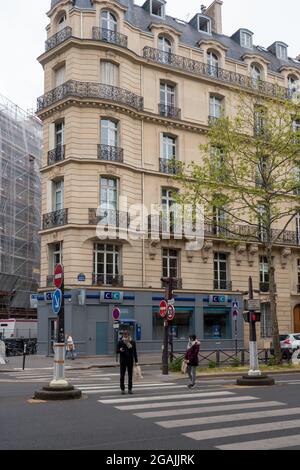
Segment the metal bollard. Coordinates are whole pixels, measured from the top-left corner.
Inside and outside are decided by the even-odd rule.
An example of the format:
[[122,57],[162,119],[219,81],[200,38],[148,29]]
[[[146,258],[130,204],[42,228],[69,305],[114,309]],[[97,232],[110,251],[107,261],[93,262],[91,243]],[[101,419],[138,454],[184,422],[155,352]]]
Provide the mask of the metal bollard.
[[28,344],[24,343],[23,354],[23,370],[25,370],[25,362],[27,349],[27,345]]

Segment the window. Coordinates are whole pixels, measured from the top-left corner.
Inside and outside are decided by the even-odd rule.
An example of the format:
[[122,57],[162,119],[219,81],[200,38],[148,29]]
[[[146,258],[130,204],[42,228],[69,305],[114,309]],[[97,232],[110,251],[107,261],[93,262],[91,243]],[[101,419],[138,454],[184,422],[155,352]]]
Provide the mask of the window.
[[57,122],[59,123],[55,123],[55,147],[60,147],[64,145],[64,122]]
[[276,53],[278,58],[282,60],[287,60],[288,56],[288,50],[286,46],[282,44],[277,44],[276,49]]
[[260,256],[260,288],[261,292],[268,292],[269,290],[269,267],[267,257],[263,256]]
[[298,79],[295,77],[291,75],[289,75],[288,78],[288,88],[291,94],[296,93],[298,89]]
[[63,244],[64,243],[61,242],[50,245],[49,246],[49,273],[54,273],[55,267],[59,264],[63,264]]
[[116,178],[111,178],[101,177],[100,182],[100,205],[102,210],[116,213],[118,206],[118,182]]
[[263,205],[259,205],[258,208],[258,223],[259,237],[261,242],[267,241],[267,237],[266,222],[265,223],[266,215],[266,207]]
[[151,0],[151,7],[150,11],[151,15],[158,16],[156,17],[164,18],[165,16],[165,3],[164,1],[156,0]]
[[66,13],[63,13],[60,17],[58,21],[58,31],[59,31],[63,30],[66,26],[67,17]]
[[178,250],[168,249],[163,249],[163,272],[162,276],[165,278],[179,278],[179,254]]
[[255,87],[257,87],[262,79],[262,73],[261,69],[258,65],[254,64],[252,64],[251,67],[251,72],[252,82]]
[[159,36],[158,41],[158,47],[159,51],[161,51],[160,57],[160,61],[163,63],[171,63],[172,44],[171,43],[169,39],[164,36]]
[[57,87],[61,85],[65,82],[65,71],[66,69],[64,64],[63,66],[62,66],[55,70],[55,87]]
[[293,190],[294,195],[299,196],[300,196],[300,161],[299,164],[295,166],[294,171],[294,192]]
[[108,61],[101,61],[101,83],[107,85],[114,86],[118,86],[119,84],[119,66]]
[[229,286],[228,279],[228,255],[223,253],[215,253],[214,258],[214,289],[221,290],[227,290]]
[[297,243],[300,247],[300,213],[297,213],[296,216],[295,220],[296,226],[296,231]]
[[261,303],[261,338],[272,338],[273,334],[272,321],[271,316],[270,303]]
[[[194,330],[193,322],[194,314],[194,308],[176,308],[176,315],[174,319],[170,328],[170,333],[174,339],[186,342],[191,334],[193,334]],[[153,341],[159,341],[163,340],[164,334],[164,322],[163,318],[159,315],[159,308],[153,307],[152,311],[153,327]]]
[[176,159],[176,138],[168,135],[169,134],[162,134],[162,142],[161,157],[165,160],[171,160]]
[[100,244],[96,243],[94,246],[94,283],[97,284],[111,285],[117,283],[115,284],[120,284],[120,279],[118,280],[120,273],[120,247],[116,245],[104,244]]
[[208,52],[207,55],[208,72],[210,76],[216,77],[218,76],[218,72],[219,62],[218,56],[214,53],[212,52]]
[[211,34],[211,19],[205,16],[199,15],[198,16],[198,28],[199,32],[204,32],[208,34]]
[[213,231],[215,235],[221,235],[226,236],[227,230],[227,226],[226,228],[227,222],[227,214],[225,209],[218,207],[214,207],[213,210]]
[[171,114],[172,110],[176,105],[176,87],[168,84],[164,82],[161,82],[160,87],[160,110],[161,114],[166,115],[167,115]]
[[172,189],[162,188],[162,209],[163,215],[162,224],[163,232],[165,233],[169,233],[174,231],[176,216],[176,212],[175,208],[176,202],[174,198],[174,190]]
[[118,123],[115,121],[107,119],[101,119],[101,144],[113,147],[117,147],[119,142],[118,141]]
[[231,313],[231,309],[219,307],[208,307],[204,309],[204,338],[209,340],[232,339],[232,330],[231,319],[232,315]]
[[226,164],[225,153],[224,148],[220,147],[212,146],[210,150],[211,160],[211,172],[213,176],[218,176],[220,179],[220,181],[223,181],[226,175]]
[[223,107],[223,99],[215,96],[210,95],[209,112],[209,117],[214,119],[218,119],[222,117]]
[[241,40],[241,46],[245,48],[252,49],[253,45],[253,39],[252,34],[242,30],[240,38]]
[[117,32],[117,22],[116,18],[110,11],[104,10],[101,13],[101,28],[105,30],[114,31],[112,32]]
[[63,209],[64,205],[64,181],[65,180],[62,179],[55,181],[53,183],[53,208],[56,213],[56,211],[60,211]]
[[256,187],[260,187],[267,186],[269,177],[268,176],[268,157],[261,157],[259,161],[257,166],[256,183]]
[[265,108],[256,106],[254,112],[254,135],[257,136],[264,135],[266,131],[266,120],[267,116]]

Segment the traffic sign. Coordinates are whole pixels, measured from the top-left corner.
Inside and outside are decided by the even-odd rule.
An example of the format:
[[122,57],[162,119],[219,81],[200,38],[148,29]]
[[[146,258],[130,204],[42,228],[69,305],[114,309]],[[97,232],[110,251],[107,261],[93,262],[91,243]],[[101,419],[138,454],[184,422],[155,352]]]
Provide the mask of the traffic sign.
[[168,305],[167,303],[164,299],[162,302],[161,300],[160,307],[160,315],[163,319],[167,314]]
[[167,317],[169,321],[172,321],[174,319],[175,315],[175,310],[174,306],[170,305],[169,304],[167,311]]
[[168,305],[173,305],[174,307],[175,303],[175,299],[173,298],[174,299],[169,299],[168,301]]
[[54,283],[57,289],[61,289],[62,285],[64,281],[64,273],[63,266],[60,264],[59,264],[55,267],[54,276]]
[[258,299],[250,299],[252,300],[248,300],[248,310],[251,311],[258,311],[258,313],[261,309],[260,300]]
[[58,289],[54,292],[52,300],[52,310],[55,315],[58,315],[60,312],[62,304],[62,291],[59,289]]
[[118,321],[121,315],[121,313],[120,309],[116,307],[116,308],[113,309],[112,316],[115,321]]
[[234,319],[236,320],[239,315],[240,311],[239,313],[239,305],[237,301],[233,301],[232,304],[232,314]]

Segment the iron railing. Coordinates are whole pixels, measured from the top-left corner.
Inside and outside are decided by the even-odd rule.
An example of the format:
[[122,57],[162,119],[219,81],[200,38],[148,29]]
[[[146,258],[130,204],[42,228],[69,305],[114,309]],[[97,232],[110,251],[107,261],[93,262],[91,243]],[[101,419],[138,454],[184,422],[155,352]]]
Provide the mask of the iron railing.
[[176,159],[170,159],[160,158],[159,161],[159,168],[161,173],[163,173],[171,175],[176,175],[178,172],[178,168],[176,164]]
[[43,230],[45,230],[60,226],[63,226],[68,224],[68,209],[63,209],[61,210],[52,212],[44,215],[43,218]]
[[270,284],[267,282],[260,282],[259,286],[261,294],[262,293],[268,293],[270,289]]
[[54,35],[47,40],[46,40],[45,44],[45,48],[46,52],[52,49],[66,40],[72,36],[72,28],[70,27],[65,27],[65,28]]
[[116,31],[98,27],[93,27],[92,32],[92,39],[95,40],[111,43],[115,44],[122,47],[127,48],[128,46],[128,38],[126,35],[116,32]]
[[158,107],[159,112],[160,116],[169,117],[173,119],[181,119],[181,109],[171,105],[159,104]]
[[58,146],[54,149],[48,152],[48,166],[54,165],[54,164],[64,160],[65,158],[65,145],[61,146]]
[[143,111],[144,103],[143,97],[137,95],[127,90],[112,86],[94,82],[85,82],[70,80],[59,86],[38,98],[37,103],[37,111],[39,112],[48,107],[68,97],[84,99],[97,99],[113,101],[129,106],[139,111]]
[[255,82],[252,77],[251,77],[217,67],[217,70],[212,70],[212,66],[186,57],[177,55],[146,46],[143,51],[143,55],[145,59],[164,65],[168,65],[187,72],[209,77],[222,82],[241,87],[242,88],[255,91],[265,95],[286,99],[290,99],[293,97],[293,93],[287,88],[260,80]]
[[107,145],[100,144],[99,146],[98,144],[98,159],[106,161],[110,161],[122,163],[124,162],[124,153],[123,149],[118,147]]
[[228,291],[232,291],[232,283],[231,281],[223,280],[219,280],[215,279],[214,282],[214,290]]
[[111,210],[101,210],[103,209],[98,210],[90,207],[89,212],[89,225],[98,225],[99,223],[102,225],[109,225],[114,227],[127,229],[130,224],[130,217],[128,213],[119,211]]
[[[173,284],[172,285],[175,290],[181,290],[183,287],[182,278],[172,278],[173,282]],[[169,284],[169,279],[171,278],[164,278],[164,276],[161,280],[162,284],[162,288],[166,288]]]
[[109,275],[99,274],[93,273],[92,277],[92,281],[93,285],[100,286],[102,286],[123,287],[123,276],[117,275]]

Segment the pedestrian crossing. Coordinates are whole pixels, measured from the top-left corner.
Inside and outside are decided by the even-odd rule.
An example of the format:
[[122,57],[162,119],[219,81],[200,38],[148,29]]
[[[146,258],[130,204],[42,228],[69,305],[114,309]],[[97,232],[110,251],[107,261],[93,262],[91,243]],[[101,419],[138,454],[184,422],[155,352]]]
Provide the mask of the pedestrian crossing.
[[172,393],[171,385],[164,395],[159,394],[124,398],[102,398],[97,401],[102,406],[110,406],[122,413],[130,413],[138,419],[151,422],[163,429],[180,435],[195,442],[203,449],[236,450],[270,450],[295,448],[300,450],[300,407],[290,407],[282,401],[270,400],[264,400],[256,396],[248,395],[240,395],[236,392],[218,389],[207,391],[196,389],[188,393],[184,392]]

